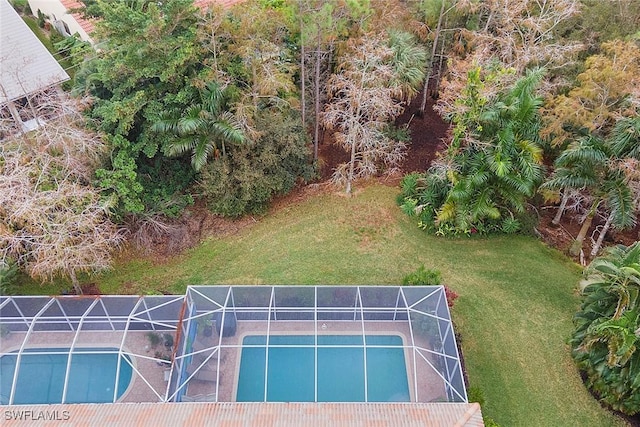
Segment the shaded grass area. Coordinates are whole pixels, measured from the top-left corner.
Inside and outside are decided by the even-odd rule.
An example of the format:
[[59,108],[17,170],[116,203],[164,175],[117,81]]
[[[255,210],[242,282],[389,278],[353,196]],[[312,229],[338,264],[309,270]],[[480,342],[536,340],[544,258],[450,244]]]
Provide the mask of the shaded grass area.
[[[190,284],[399,284],[405,274],[413,271],[420,265],[441,270],[444,282],[460,295],[453,310],[453,318],[462,337],[462,343],[470,384],[483,390],[487,400],[482,411],[502,426],[611,426],[625,424],[599,406],[585,389],[571,360],[565,341],[572,329],[571,318],[578,306],[577,285],[580,269],[559,253],[528,237],[506,237],[445,239],[428,236],[401,214],[394,203],[397,189],[374,184],[352,199],[333,194],[320,195],[298,204],[285,207],[235,235],[221,239],[211,239],[166,263],[158,264],[142,259],[118,263],[114,272],[97,277],[96,281],[104,293],[164,291],[181,292]],[[29,288],[39,294],[43,288]]]

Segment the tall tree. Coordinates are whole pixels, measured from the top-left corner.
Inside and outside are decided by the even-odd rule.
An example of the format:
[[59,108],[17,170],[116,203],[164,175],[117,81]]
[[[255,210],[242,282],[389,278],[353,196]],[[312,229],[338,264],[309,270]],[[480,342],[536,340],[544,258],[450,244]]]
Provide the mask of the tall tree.
[[[335,141],[349,153],[349,161],[339,166],[334,173],[333,178],[335,182],[345,185],[345,192],[351,195],[353,180],[376,174],[380,162],[391,168],[403,158],[405,145],[401,142],[392,140],[385,132],[387,125],[403,111],[403,104],[398,95],[404,91],[395,83],[409,81],[399,73],[406,71],[405,67],[398,64],[389,40],[380,35],[369,34],[360,38],[350,40],[338,68],[339,72],[332,75],[328,83],[329,101],[322,116],[324,125],[335,130]],[[422,79],[413,79],[419,83]]]
[[320,132],[322,124],[321,113],[327,94],[324,89],[332,70],[337,45],[350,36],[356,36],[358,31],[365,27],[366,18],[371,14],[370,2],[366,0],[345,1],[333,0],[324,1],[314,0],[299,0],[298,5],[299,23],[300,27],[301,63],[301,90],[303,94],[303,101],[302,109],[306,115],[307,99],[306,84],[310,82],[309,99],[313,106],[313,159],[317,162],[320,139]]
[[581,132],[589,132],[604,137],[608,135],[616,120],[621,117],[628,117],[636,114],[636,108],[640,103],[640,48],[634,40],[625,42],[617,40],[603,44],[601,53],[589,57],[585,62],[585,70],[577,76],[577,84],[565,94],[561,94],[549,100],[545,108],[545,125],[542,131],[542,136],[550,139],[553,145],[560,146]]
[[[104,167],[102,173],[108,191],[128,203],[121,203],[123,217],[127,214],[126,207],[133,208],[137,214],[145,207],[150,208],[160,193],[174,199],[176,191],[170,191],[176,182],[183,182],[183,172],[173,166],[180,160],[168,160],[161,153],[165,140],[150,129],[163,112],[186,108],[198,98],[197,84],[200,73],[207,73],[202,64],[203,48],[196,38],[197,11],[190,0],[177,0],[166,2],[139,0],[120,2],[98,0],[95,5],[103,18],[96,24],[95,36],[101,47],[95,59],[86,63],[76,76],[77,91],[87,93],[93,100],[90,115],[97,120],[99,129],[107,134],[113,143],[111,159]],[[125,187],[113,184],[116,176],[128,176],[141,190],[139,195],[133,197],[132,184]],[[153,176],[158,179],[146,182],[144,176]],[[120,189],[127,191],[120,195]]]
[[[460,33],[460,37],[455,50],[460,53],[450,59],[438,99],[438,108],[446,114],[450,114],[455,105],[455,101],[465,85],[468,72],[478,65],[489,68],[497,61],[501,67],[514,70],[513,78],[521,77],[530,67],[543,67],[549,71],[548,76],[561,74],[557,71],[573,63],[582,48],[582,44],[569,40],[565,40],[560,32],[562,26],[578,13],[580,9],[579,0],[489,0],[481,2],[471,1],[458,2],[459,12],[468,15],[468,28]],[[501,86],[513,84],[513,80],[505,81],[485,82],[488,87],[491,83],[497,85],[496,92]],[[551,87],[548,81],[541,85],[541,89],[548,91]]]
[[[457,8],[458,4],[457,0],[453,0],[449,3],[445,0],[438,0],[434,1],[426,1],[422,2],[421,6],[424,10],[425,20],[430,27],[433,27],[433,22],[430,22],[434,16],[438,16],[435,25],[435,29],[431,31],[431,53],[427,65],[427,70],[423,88],[422,98],[419,110],[422,115],[425,111],[429,89],[429,84],[434,71],[434,64],[436,64],[436,53],[440,42],[444,48],[447,27],[443,29],[443,25],[446,26],[446,19],[448,14]],[[439,9],[437,13],[433,13],[435,8]],[[442,64],[442,58],[440,58],[440,64]]]
[[109,211],[111,207],[90,184],[94,170],[105,150],[104,142],[94,134],[85,130],[82,118],[75,107],[66,103],[63,114],[45,124],[35,131],[16,139],[4,142],[0,155],[0,266],[13,259],[29,276],[46,280],[60,275],[69,277],[77,293],[83,293],[77,275],[81,272],[93,272],[110,268],[113,250],[117,249],[123,238],[121,231],[109,220]]
[[291,32],[294,24],[283,9],[266,7],[257,3],[245,5],[232,10],[222,24],[222,31],[225,35],[222,39],[226,50],[224,58],[220,58],[219,65],[224,72],[229,84],[235,86],[238,96],[232,107],[237,120],[242,124],[245,133],[254,138],[259,137],[260,130],[255,127],[254,120],[260,109],[281,106],[296,102],[296,87],[294,79],[295,69],[291,40]]
[[590,202],[580,230],[569,252],[576,257],[580,253],[585,239],[599,208],[605,208],[606,212],[605,233],[612,224],[621,229],[627,228],[635,224],[635,211],[632,193],[622,171],[615,166],[616,159],[608,143],[600,138],[592,135],[580,139],[561,154],[556,160],[554,172],[544,185],[548,188],[555,189],[562,188],[566,191],[572,189],[588,194]]
[[476,46],[476,52],[481,59],[497,56],[505,67],[513,67],[520,73],[531,65],[552,69],[557,66],[564,66],[581,47],[578,43],[562,40],[556,32],[559,26],[580,12],[580,4],[578,0],[488,0],[480,3],[470,2],[466,3],[471,7],[479,7],[480,22],[477,30],[470,34]]
[[623,227],[629,227],[633,224],[637,223],[637,213],[640,212],[640,114],[634,117],[620,119],[616,124],[609,138],[609,141],[614,159],[611,166],[618,172],[631,193],[632,200],[629,214],[630,218],[634,222],[626,222],[620,221],[618,212],[620,204],[612,205],[613,208],[606,220],[592,249],[591,256],[595,257],[598,253],[605,237],[609,229],[612,225],[617,226],[622,223]]
[[425,77],[424,66],[426,62],[426,53],[425,49],[418,45],[415,38],[412,34],[402,31],[392,29],[389,33],[389,45],[393,54],[392,65],[394,69],[394,79],[389,83],[392,88],[396,88],[396,97],[408,102],[417,95],[419,86]]

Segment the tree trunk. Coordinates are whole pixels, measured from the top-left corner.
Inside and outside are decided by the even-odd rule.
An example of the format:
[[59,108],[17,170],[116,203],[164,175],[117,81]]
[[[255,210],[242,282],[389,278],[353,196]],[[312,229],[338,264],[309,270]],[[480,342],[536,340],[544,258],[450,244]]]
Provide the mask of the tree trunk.
[[302,36],[303,30],[303,26],[302,15],[300,14],[299,20],[301,35],[301,102],[302,106],[301,111],[301,118],[303,127],[306,133],[306,92],[305,69],[305,48],[304,37]]
[[318,43],[316,53],[314,87],[314,103],[315,115],[314,138],[314,161],[318,161],[319,141],[320,117],[320,67],[321,63],[320,40],[320,35],[318,38]]
[[354,178],[355,165],[356,149],[356,142],[352,139],[351,146],[351,154],[346,186],[345,193],[350,197],[352,193],[352,182]]
[[599,201],[600,200],[596,200],[593,204],[575,240],[570,247],[569,252],[573,257],[579,255],[582,249],[583,243],[589,229],[590,229]]
[[69,272],[69,276],[71,279],[73,288],[74,288],[76,295],[82,295],[83,293],[82,289],[77,278],[74,270],[70,269]]
[[8,107],[11,114],[17,127],[18,127],[19,133],[21,135],[25,135],[24,124],[15,105],[12,100],[8,102]]
[[560,205],[556,214],[553,220],[552,219],[552,224],[557,226],[559,224],[567,204],[569,197],[569,193],[567,189],[564,190]]
[[613,221],[614,216],[612,212],[607,219],[594,246],[593,246],[592,250],[590,254],[592,258],[596,256],[599,251],[605,237]]
[[[435,87],[433,91],[436,95],[436,97],[439,93],[440,83],[442,79],[442,73],[444,61],[444,52],[446,41],[446,34],[447,36],[446,32],[442,37],[441,49],[440,52],[439,61],[438,78],[437,78],[435,83]],[[445,19],[445,27],[447,27],[447,23]]]
[[421,115],[423,115],[426,107],[428,88],[430,78],[432,73],[433,67],[433,60],[434,60],[438,44],[442,21],[444,16],[445,6],[445,2],[446,1],[442,0],[441,7],[436,30],[434,37],[432,48],[431,56],[429,60],[427,72],[426,74],[421,105],[419,111]]

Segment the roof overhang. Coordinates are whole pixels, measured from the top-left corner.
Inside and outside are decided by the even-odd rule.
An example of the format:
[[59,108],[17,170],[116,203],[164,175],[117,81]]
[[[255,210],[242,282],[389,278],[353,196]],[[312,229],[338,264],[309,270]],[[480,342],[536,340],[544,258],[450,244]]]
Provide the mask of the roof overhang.
[[0,61],[2,65],[0,69],[0,105],[44,90],[69,79],[69,76],[12,7],[7,0],[0,0],[0,22],[2,23],[0,33]]
[[219,403],[162,403],[43,405],[3,406],[2,411],[3,427],[22,426],[27,422],[40,421],[63,422],[65,426],[83,426],[92,425],[104,427],[137,426],[175,427],[182,426],[264,426],[268,425],[287,426],[377,426],[381,427],[410,426],[423,427],[484,426],[479,403],[396,403],[248,403],[223,402]]

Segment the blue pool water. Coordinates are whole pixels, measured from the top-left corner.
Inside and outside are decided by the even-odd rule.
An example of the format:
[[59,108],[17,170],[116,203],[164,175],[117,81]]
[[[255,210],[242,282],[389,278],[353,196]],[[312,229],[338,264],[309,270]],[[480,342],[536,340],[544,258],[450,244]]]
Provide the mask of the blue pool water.
[[[318,337],[317,364],[317,402],[406,402],[410,400],[402,337],[393,335],[366,335],[366,346],[386,346],[372,348],[363,346],[363,336],[324,335]],[[267,357],[266,336],[248,336],[244,337],[236,401],[265,401],[265,367],[268,371],[267,376],[266,401],[303,402],[315,400],[315,363],[314,336],[269,336],[268,361],[264,364]],[[294,347],[272,347],[278,345],[293,345]]]
[[[75,348],[72,354],[67,392],[66,403],[95,403],[112,402],[116,379],[118,355],[116,348]],[[22,354],[14,400],[15,404],[61,403],[68,358],[68,354],[41,354],[45,352],[69,352],[64,348],[49,348],[45,349],[27,349]],[[9,354],[0,357],[0,395],[2,404],[7,404],[11,391],[18,354]],[[118,399],[126,390],[132,378],[132,367],[123,359],[120,366],[118,389]],[[88,351],[95,352],[117,352],[109,353],[87,354]]]

